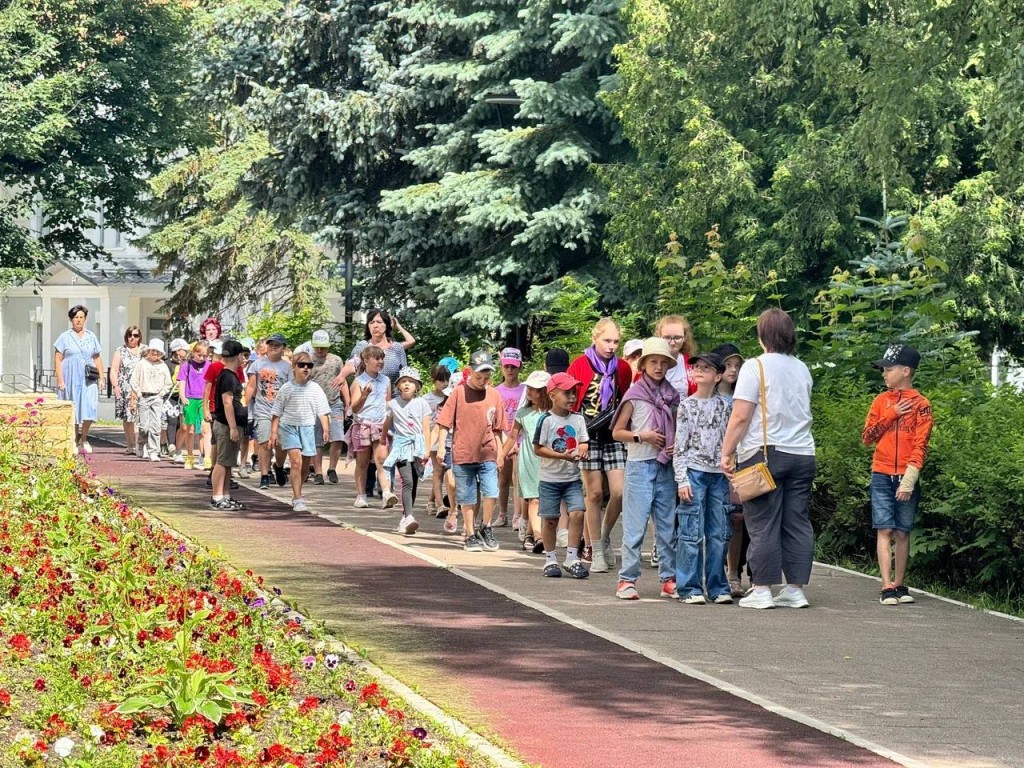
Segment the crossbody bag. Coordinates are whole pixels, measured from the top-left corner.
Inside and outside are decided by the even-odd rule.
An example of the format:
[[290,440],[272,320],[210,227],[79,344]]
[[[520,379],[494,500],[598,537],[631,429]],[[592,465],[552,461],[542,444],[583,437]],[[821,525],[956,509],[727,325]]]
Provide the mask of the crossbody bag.
[[768,454],[766,386],[763,364],[759,358],[754,358],[759,368],[760,386],[760,398],[763,442],[762,447],[763,461],[733,473],[730,483],[730,501],[735,504],[739,504],[761,496],[768,493],[776,488],[776,484],[767,464]]

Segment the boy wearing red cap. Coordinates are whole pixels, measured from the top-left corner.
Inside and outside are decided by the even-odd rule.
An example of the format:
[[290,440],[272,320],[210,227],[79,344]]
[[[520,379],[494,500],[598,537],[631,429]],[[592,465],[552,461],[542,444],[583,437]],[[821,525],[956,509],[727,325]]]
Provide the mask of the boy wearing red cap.
[[[539,492],[545,560],[543,572],[546,577],[559,577],[562,569],[570,576],[578,579],[587,578],[590,574],[579,557],[577,543],[582,538],[585,506],[579,463],[587,457],[589,440],[585,419],[580,413],[571,413],[576,401],[579,382],[567,373],[557,373],[548,380],[547,388],[552,405],[551,409],[542,419],[533,438],[534,452],[541,459]],[[569,516],[569,542],[564,563],[560,570],[556,555],[556,530],[563,500]]]

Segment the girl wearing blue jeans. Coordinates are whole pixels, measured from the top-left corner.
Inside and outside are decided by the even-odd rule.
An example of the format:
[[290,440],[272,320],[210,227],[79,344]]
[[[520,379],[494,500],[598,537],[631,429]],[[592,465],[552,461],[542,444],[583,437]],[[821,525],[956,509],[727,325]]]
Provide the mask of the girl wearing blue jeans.
[[612,423],[612,438],[627,445],[627,455],[622,513],[623,527],[622,560],[615,597],[626,600],[640,599],[635,584],[641,573],[641,549],[649,518],[653,518],[657,543],[659,575],[661,583],[660,594],[665,597],[676,598],[674,529],[676,492],[671,459],[675,432],[675,414],[679,399],[678,392],[666,378],[666,373],[678,363],[667,342],[659,338],[649,338],[644,342],[638,366],[643,375],[626,393]]

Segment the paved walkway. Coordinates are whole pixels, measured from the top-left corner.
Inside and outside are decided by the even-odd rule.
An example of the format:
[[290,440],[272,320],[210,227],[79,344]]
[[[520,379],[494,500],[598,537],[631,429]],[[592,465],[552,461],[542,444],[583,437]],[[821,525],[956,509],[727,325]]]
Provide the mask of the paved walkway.
[[220,549],[235,565],[259,572],[330,630],[426,697],[527,762],[547,766],[617,767],[644,764],[703,766],[878,766],[894,764],[944,766],[1024,766],[1024,655],[1024,623],[989,615],[920,594],[914,606],[880,607],[873,580],[821,566],[807,589],[811,610],[746,611],[727,606],[688,606],[655,597],[658,579],[647,569],[638,584],[644,599],[630,604],[613,599],[615,574],[595,574],[586,581],[541,578],[539,557],[522,552],[511,529],[498,530],[502,548],[498,553],[467,554],[440,533],[441,522],[420,516],[421,531],[411,538],[391,534],[398,515],[376,509],[354,510],[351,478],[344,474],[339,485],[306,486],[313,514],[291,512],[287,488],[258,493],[252,481],[234,495],[251,506],[238,514],[210,512],[201,474],[122,456],[97,444],[93,468],[181,532]]

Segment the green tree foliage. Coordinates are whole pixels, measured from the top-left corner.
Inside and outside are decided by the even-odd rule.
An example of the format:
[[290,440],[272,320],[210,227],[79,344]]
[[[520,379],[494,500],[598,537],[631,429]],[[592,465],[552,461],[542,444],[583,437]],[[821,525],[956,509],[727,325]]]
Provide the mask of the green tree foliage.
[[[185,0],[141,2],[135,0],[14,0],[0,5],[0,182],[14,198],[0,210],[0,267],[34,268],[59,252],[93,255],[98,251],[83,235],[92,224],[87,213],[99,200],[106,225],[128,232],[135,225],[146,187],[145,177],[186,140],[192,128],[181,100],[188,73],[187,33],[191,10]],[[38,200],[44,205],[47,217],[39,248],[24,242],[28,232],[11,222]]]
[[626,5],[630,39],[617,49],[620,85],[607,99],[637,154],[637,162],[605,169],[611,212],[609,250],[632,286],[648,300],[658,295],[656,261],[669,232],[676,231],[684,253],[691,256],[703,250],[703,233],[717,222],[725,245],[723,260],[774,269],[787,281],[794,306],[806,307],[837,266],[844,270],[871,240],[854,217],[884,218],[889,205],[911,212],[919,222],[921,254],[947,262],[959,323],[991,340],[1021,349],[1024,296],[1020,290],[1021,242],[1017,233],[1021,207],[1019,122],[1020,62],[1010,52],[1021,32],[1004,23],[1009,4],[992,0],[978,3],[905,0],[890,3],[711,0],[632,0]]
[[[623,36],[618,2],[514,3],[507,0],[444,3],[435,1],[326,4],[308,0],[290,4],[271,29],[254,29],[249,18],[223,28],[228,55],[209,67],[210,84],[219,95],[236,98],[248,113],[266,120],[273,152],[261,166],[262,185],[253,196],[268,209],[340,247],[350,242],[357,252],[364,298],[392,305],[410,298],[441,324],[494,332],[528,321],[528,288],[601,261],[602,192],[589,165],[614,157],[615,125],[597,96],[611,72],[610,50]],[[518,103],[503,105],[488,102],[501,95]]]

